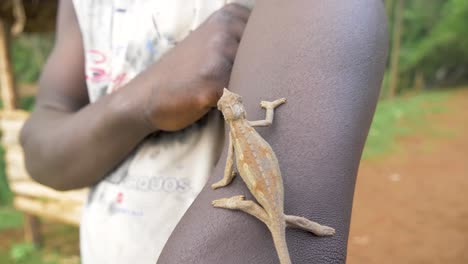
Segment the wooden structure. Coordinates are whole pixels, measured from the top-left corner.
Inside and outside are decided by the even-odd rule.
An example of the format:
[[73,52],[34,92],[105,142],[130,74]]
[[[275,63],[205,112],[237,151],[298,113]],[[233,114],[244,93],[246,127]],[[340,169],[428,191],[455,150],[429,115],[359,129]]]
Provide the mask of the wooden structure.
[[[19,210],[25,213],[25,234],[27,239],[37,244],[41,243],[39,216],[74,225],[79,225],[81,209],[87,194],[87,190],[82,190],[66,192],[59,192],[39,184],[32,180],[25,169],[24,156],[23,151],[19,143],[19,136],[21,128],[30,114],[17,108],[17,97],[9,52],[9,40],[12,34],[24,29],[28,30],[28,23],[20,13],[28,14],[26,2],[31,5],[38,2],[51,4],[56,1],[25,1],[25,6],[19,6],[27,11],[9,11],[16,12],[19,22],[15,21],[5,13],[6,8],[14,9],[14,5],[7,4],[14,1],[17,5],[20,0],[13,0],[0,3],[0,78],[1,98],[3,102],[3,108],[0,112],[0,129],[2,133],[1,142],[5,149],[6,172],[9,185],[14,195],[13,204]],[[55,6],[53,11],[48,12],[55,17]],[[43,21],[44,25],[50,25],[47,21]]]
[[[57,0],[49,0],[45,1],[41,0],[0,0],[0,17],[4,23],[11,25],[17,25],[18,28],[23,23],[23,32],[51,32],[55,30],[55,21],[57,10]],[[15,29],[17,34],[20,29]]]

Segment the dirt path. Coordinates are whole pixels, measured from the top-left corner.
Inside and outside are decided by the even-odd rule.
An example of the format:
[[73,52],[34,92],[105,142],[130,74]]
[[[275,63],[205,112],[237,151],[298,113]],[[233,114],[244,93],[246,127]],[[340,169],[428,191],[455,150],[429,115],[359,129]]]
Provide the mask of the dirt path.
[[468,263],[468,95],[468,89],[456,91],[447,101],[448,111],[431,117],[433,126],[444,135],[418,135],[400,139],[403,144],[403,150],[382,159],[362,162],[357,183],[354,203],[347,263],[351,264],[422,263],[426,264],[439,263]]

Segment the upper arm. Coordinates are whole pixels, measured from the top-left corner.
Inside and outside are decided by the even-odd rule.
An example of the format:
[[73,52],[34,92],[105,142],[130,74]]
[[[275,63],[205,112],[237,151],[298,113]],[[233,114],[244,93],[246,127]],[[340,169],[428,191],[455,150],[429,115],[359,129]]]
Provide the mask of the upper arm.
[[[270,144],[278,157],[285,187],[285,213],[303,216],[336,229],[337,233],[334,237],[318,238],[301,230],[287,230],[287,240],[293,263],[344,263],[345,259],[355,179],[362,150],[377,100],[384,71],[387,47],[386,19],[382,1],[378,0],[343,1],[339,0],[316,1],[304,0],[259,0],[252,14],[241,42],[234,66],[229,88],[242,96],[249,118],[253,120],[261,118],[264,114],[259,106],[260,100],[271,100],[286,97],[288,102],[276,110],[274,123],[271,127],[257,129]],[[216,209],[210,205],[212,200],[244,193],[251,199],[243,182],[238,177],[229,187],[213,191],[208,187],[222,177],[227,151],[227,146],[210,180],[177,227],[159,259],[159,263],[278,263],[269,232],[261,222],[242,212]]]
[[59,9],[57,20],[57,27],[55,44],[52,52],[43,70],[40,81],[40,87],[36,107],[36,112],[44,108],[47,108],[65,112],[72,112],[78,110],[89,102],[85,79],[84,53],[82,37],[72,0],[60,0]]

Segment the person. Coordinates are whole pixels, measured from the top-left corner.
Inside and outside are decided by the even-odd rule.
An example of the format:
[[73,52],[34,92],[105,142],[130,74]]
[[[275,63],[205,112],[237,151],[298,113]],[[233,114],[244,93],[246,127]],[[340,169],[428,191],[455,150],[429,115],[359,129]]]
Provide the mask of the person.
[[[338,235],[329,240],[316,240],[310,236],[291,244],[293,263],[334,263],[344,261],[354,180],[359,159],[378,95],[386,53],[386,34],[382,0],[360,0],[347,3],[336,0],[321,2],[304,0],[284,1],[257,1],[251,15],[252,1],[228,4],[225,0],[174,0],[116,1],[60,0],[56,43],[42,74],[36,108],[20,134],[28,171],[39,182],[59,190],[67,190],[91,186],[80,229],[82,263],[152,263],[159,258],[159,263],[276,263],[274,249],[264,229],[245,215],[211,208],[210,201],[213,197],[242,190],[238,182],[214,194],[208,187],[223,166],[225,154],[222,117],[215,107],[225,86],[244,96],[247,113],[260,116],[258,99],[268,96],[287,97],[288,103],[276,117],[280,126],[264,134],[278,154],[284,175],[287,211],[295,210],[313,218],[322,217],[335,226]],[[307,165],[300,157],[292,159],[286,155],[288,144],[300,148],[310,148]],[[305,169],[314,166],[321,176],[307,177],[299,172],[292,173],[294,162],[300,162]],[[307,109],[306,122],[287,127],[301,109]],[[301,207],[313,200],[318,205],[309,213]],[[289,135],[280,137],[273,133],[289,129]],[[302,147],[288,139],[299,136]]]

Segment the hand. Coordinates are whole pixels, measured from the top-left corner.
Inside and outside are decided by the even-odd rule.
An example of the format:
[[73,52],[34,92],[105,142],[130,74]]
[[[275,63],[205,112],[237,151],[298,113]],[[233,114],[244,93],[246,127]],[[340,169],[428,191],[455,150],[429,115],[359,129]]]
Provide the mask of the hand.
[[215,107],[218,100],[221,96],[224,88],[228,85],[233,64],[243,32],[250,14],[250,10],[239,5],[230,4],[225,6],[210,16],[205,22],[165,55],[155,64],[145,72],[149,80],[156,79],[155,84],[145,88],[142,94],[144,102],[144,115],[150,126],[156,130],[177,131],[195,122],[206,114],[211,108]]

